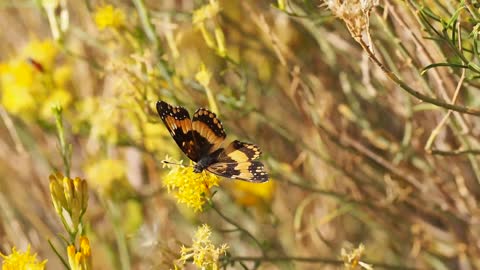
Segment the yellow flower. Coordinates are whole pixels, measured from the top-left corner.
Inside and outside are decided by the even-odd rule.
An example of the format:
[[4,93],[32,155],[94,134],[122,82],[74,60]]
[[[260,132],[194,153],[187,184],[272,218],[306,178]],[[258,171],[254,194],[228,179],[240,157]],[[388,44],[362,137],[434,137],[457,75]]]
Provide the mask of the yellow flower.
[[80,247],[77,252],[77,250],[74,245],[69,245],[67,248],[68,262],[71,270],[87,270],[92,269],[91,254],[91,250],[89,241],[86,236],[81,236],[79,240],[80,242]]
[[96,9],[95,15],[95,22],[98,28],[98,29],[102,30],[106,28],[118,28],[124,25],[125,21],[125,13],[121,10],[117,8],[115,8],[111,5],[106,5]]
[[272,200],[275,189],[275,181],[271,180],[260,184],[243,181],[233,181],[230,186],[232,187],[232,193],[236,200],[238,204],[246,206],[258,205],[264,203],[270,202]]
[[0,64],[0,79],[2,88],[4,89],[8,87],[12,84],[21,87],[30,87],[33,82],[33,76],[32,69],[26,61],[22,60],[12,60],[5,63]]
[[2,98],[2,103],[7,111],[13,114],[18,115],[23,114],[27,118],[34,114],[34,108],[36,108],[35,102],[34,98],[27,88],[12,87],[8,87],[3,89]]
[[64,87],[70,80],[72,76],[72,69],[70,65],[63,65],[61,66],[60,66],[53,71],[53,79],[56,86],[60,87]]
[[85,171],[91,185],[104,196],[117,201],[124,201],[128,198],[131,198],[135,192],[127,178],[126,169],[126,165],[123,160],[111,159],[101,159],[99,160],[95,160],[89,165],[86,166]]
[[78,178],[72,179],[65,177],[60,173],[50,175],[50,190],[52,199],[55,209],[66,229],[71,234],[76,234],[81,229],[80,227],[82,218],[86,210],[88,203],[88,188],[87,183],[85,180]]
[[34,114],[36,102],[33,91],[35,87],[33,86],[34,80],[34,74],[31,68],[26,61],[21,61],[14,60],[0,65],[0,86],[3,91],[2,92],[1,102],[10,113],[19,115],[23,113],[27,117]]
[[203,87],[208,87],[210,81],[212,76],[211,72],[208,70],[204,64],[202,64],[200,68],[200,71],[196,73],[195,78]]
[[201,67],[200,65],[200,70],[196,73],[195,78],[204,88],[205,89],[211,110],[218,115],[219,111],[215,101],[215,99],[211,89],[209,88],[209,84],[212,76],[211,72],[208,70],[206,66],[202,63]]
[[209,226],[205,224],[198,228],[195,234],[193,239],[193,243],[191,247],[182,246],[181,251],[181,257],[179,260],[184,264],[193,257],[193,264],[202,269],[207,269],[218,270],[218,260],[221,254],[225,254],[228,247],[227,243],[218,248],[212,243],[210,239],[211,233]]
[[171,153],[177,151],[176,145],[172,144],[166,144],[165,137],[170,136],[167,129],[157,123],[150,123],[145,121],[140,124],[142,124],[143,132],[145,134],[140,134],[138,140],[142,140],[145,147],[148,151],[153,152],[161,150],[164,152]]
[[25,252],[17,251],[15,247],[12,248],[12,254],[8,255],[0,254],[3,259],[2,270],[41,270],[45,269],[46,259],[42,262],[38,262],[35,254],[30,254],[30,245]]
[[210,1],[210,3],[201,7],[193,12],[193,23],[196,24],[203,23],[205,20],[210,19],[216,16],[220,10],[220,6],[218,1]]
[[92,185],[96,186],[96,188],[103,189],[107,189],[114,181],[119,180],[126,178],[126,173],[125,166],[124,162],[120,160],[108,159],[104,159],[99,161],[96,161],[90,166],[85,169],[87,177],[90,181]]
[[51,70],[54,65],[56,57],[58,54],[58,49],[55,44],[52,40],[47,39],[42,41],[34,40],[32,41],[23,48],[21,53],[20,58],[24,60],[31,59],[40,64],[46,70]]
[[51,109],[52,105],[60,105],[64,107],[68,106],[72,99],[71,94],[65,88],[66,83],[70,80],[71,76],[70,67],[65,65],[57,69],[54,68],[55,60],[58,53],[58,49],[53,41],[49,40],[40,41],[34,40],[24,47],[18,56],[6,62],[0,64],[0,88],[2,89],[1,102],[8,112],[12,113],[25,119],[47,119],[52,118]]
[[206,196],[208,196],[210,189],[214,186],[218,186],[218,177],[208,172],[204,171],[200,173],[195,173],[192,167],[183,167],[177,166],[172,168],[163,181],[163,185],[167,187],[169,193],[173,191],[175,192],[175,196],[178,202],[184,204],[189,208],[193,208],[195,212],[203,210],[203,206],[206,201]]
[[103,105],[100,105],[100,102],[93,103],[93,105],[97,105],[96,110],[93,115],[86,116],[88,120],[91,124],[91,131],[90,133],[93,138],[104,138],[109,143],[114,144],[118,142],[120,134],[118,125],[119,126],[124,119],[121,114],[122,112],[117,105],[117,101],[112,98],[102,101]]
[[40,116],[44,119],[48,119],[53,117],[52,107],[58,106],[64,108],[68,106],[71,102],[72,101],[72,97],[70,93],[67,90],[60,88],[58,89],[53,90],[49,97],[48,96],[42,104],[42,107],[40,112]]

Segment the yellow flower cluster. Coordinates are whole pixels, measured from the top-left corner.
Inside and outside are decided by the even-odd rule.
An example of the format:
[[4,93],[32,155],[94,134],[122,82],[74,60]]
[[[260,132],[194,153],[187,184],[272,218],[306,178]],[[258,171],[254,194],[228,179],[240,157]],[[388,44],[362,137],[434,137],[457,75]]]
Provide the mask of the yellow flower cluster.
[[65,107],[71,103],[72,99],[72,95],[66,88],[67,83],[71,80],[71,68],[67,65],[55,65],[55,61],[58,54],[58,50],[54,43],[50,40],[46,40],[42,41],[34,40],[23,49],[18,56],[0,64],[0,73],[1,103],[8,112],[26,119],[47,119],[52,117],[51,106],[58,105]]
[[119,28],[125,24],[125,13],[121,10],[112,6],[113,5],[106,5],[104,6],[98,7],[96,11],[94,16],[96,25],[97,25],[98,29],[102,30],[108,28]]
[[167,187],[169,193],[173,191],[175,192],[175,196],[178,202],[184,204],[189,208],[193,208],[195,212],[203,210],[203,206],[206,202],[206,198],[209,194],[210,188],[218,185],[219,178],[211,173],[204,171],[200,173],[195,173],[192,167],[182,167],[179,166],[172,168],[163,181],[163,185]]
[[227,243],[218,248],[210,241],[211,231],[208,225],[205,224],[198,228],[195,234],[193,239],[193,243],[191,247],[182,246],[181,251],[181,256],[180,260],[184,265],[188,260],[193,259],[193,264],[194,264],[201,269],[205,269],[218,270],[218,262],[220,255],[225,254],[228,247]]
[[74,245],[69,245],[67,248],[68,262],[71,270],[87,270],[92,269],[91,254],[91,250],[89,241],[86,236],[81,236],[79,240],[80,242],[80,247],[78,251]]
[[40,262],[37,261],[36,254],[30,254],[30,245],[25,252],[17,251],[15,247],[12,248],[12,253],[9,255],[4,255],[0,253],[0,255],[3,259],[2,270],[44,270],[47,260]]
[[72,179],[65,177],[60,173],[50,175],[50,190],[53,204],[57,213],[60,217],[62,222],[70,235],[76,235],[77,232],[82,229],[79,226],[88,204],[88,188],[85,180],[78,178]]

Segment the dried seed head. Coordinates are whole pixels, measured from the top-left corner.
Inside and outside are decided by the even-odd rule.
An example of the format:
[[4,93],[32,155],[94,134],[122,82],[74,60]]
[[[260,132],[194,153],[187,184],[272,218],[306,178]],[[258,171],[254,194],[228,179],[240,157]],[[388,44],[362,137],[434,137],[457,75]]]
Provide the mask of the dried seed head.
[[327,7],[330,9],[335,16],[343,20],[346,24],[348,29],[352,35],[352,36],[356,38],[361,37],[363,32],[368,29],[369,25],[369,18],[371,9],[378,4],[379,0],[326,0],[325,2]]

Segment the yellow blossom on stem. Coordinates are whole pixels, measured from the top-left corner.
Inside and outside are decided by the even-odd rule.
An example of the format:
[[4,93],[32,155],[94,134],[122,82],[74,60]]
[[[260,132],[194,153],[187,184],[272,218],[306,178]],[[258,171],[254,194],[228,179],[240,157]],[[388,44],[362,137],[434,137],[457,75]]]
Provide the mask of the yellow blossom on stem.
[[[215,21],[215,17],[220,11],[220,6],[218,0],[210,0],[209,4],[207,4],[194,11],[192,21],[195,26],[200,30],[205,41],[208,47],[215,49],[218,54],[222,57],[226,57],[227,55],[224,33],[220,26]],[[213,38],[212,35],[207,29],[206,21],[211,19],[213,22],[214,34]]]
[[211,73],[203,63],[200,67],[200,70],[196,73],[195,78],[202,86],[207,87],[209,85],[212,75]]
[[71,270],[87,270],[92,269],[91,254],[91,250],[89,241],[86,236],[81,236],[79,240],[80,242],[80,248],[77,250],[74,245],[69,245],[67,248],[68,262]]
[[193,208],[195,212],[203,210],[203,206],[207,200],[206,198],[210,193],[210,189],[214,186],[218,186],[219,178],[211,173],[204,171],[200,173],[195,173],[192,167],[182,167],[178,166],[171,169],[171,170],[163,180],[163,185],[167,188],[169,193],[174,191],[178,203],[185,204],[188,208]]
[[121,180],[126,178],[126,173],[125,164],[122,160],[112,159],[100,159],[102,160],[97,160],[89,166],[88,165],[85,169],[87,177],[90,181],[90,184],[94,187],[101,190],[105,190],[109,188],[113,182],[117,180]]
[[215,99],[211,89],[210,89],[209,85],[212,75],[211,73],[206,66],[202,63],[201,67],[200,65],[200,70],[195,74],[195,78],[204,88],[206,92],[210,107],[214,113],[219,114],[219,111],[215,101]]
[[218,14],[220,10],[220,6],[218,1],[210,1],[210,3],[203,6],[193,12],[193,19],[192,17],[193,24],[196,24],[203,23],[205,20],[213,18]]
[[72,98],[71,94],[65,89],[60,88],[53,90],[52,89],[50,96],[45,99],[42,105],[42,107],[40,113],[43,119],[48,119],[52,117],[53,115],[52,111],[52,107],[61,106],[59,107],[64,107],[71,103],[72,99]]
[[259,205],[263,203],[267,203],[271,201],[273,197],[275,189],[275,181],[271,180],[261,184],[257,183],[253,183],[244,181],[233,181],[233,183],[229,183],[232,188],[232,192],[235,199],[238,204],[246,206]]
[[211,230],[207,224],[205,224],[198,228],[195,234],[193,239],[193,243],[191,247],[182,246],[181,251],[181,256],[180,260],[184,265],[188,261],[193,260],[193,264],[202,269],[218,270],[218,262],[220,255],[225,254],[228,248],[228,244],[224,244],[218,248],[212,243],[210,238],[211,234]]
[[99,7],[96,11],[94,16],[95,18],[95,22],[98,28],[98,29],[102,30],[108,28],[118,28],[124,25],[125,23],[125,13],[121,10],[112,6],[113,5],[104,5],[106,6]]
[[20,54],[20,59],[24,60],[27,59],[32,59],[40,64],[41,64],[42,68],[48,71],[52,69],[55,63],[56,58],[59,53],[59,49],[54,41],[49,39],[47,39],[42,41],[34,40],[27,44],[22,50]]
[[15,247],[12,248],[12,253],[9,255],[5,255],[0,253],[0,255],[3,259],[2,270],[44,270],[47,260],[40,262],[37,261],[36,254],[30,254],[30,245],[25,252],[17,251]]
[[60,217],[63,224],[70,235],[76,235],[77,232],[83,228],[80,228],[82,218],[86,210],[88,202],[88,189],[87,182],[83,179],[78,178],[72,179],[65,177],[60,173],[50,175],[50,190],[53,204],[57,213]]
[[169,131],[157,123],[150,123],[145,121],[140,123],[141,124],[142,134],[139,131],[138,140],[142,140],[145,147],[148,151],[153,152],[161,150],[168,153],[172,153],[177,151],[176,145],[172,144],[166,144],[165,141],[166,136],[169,136]]

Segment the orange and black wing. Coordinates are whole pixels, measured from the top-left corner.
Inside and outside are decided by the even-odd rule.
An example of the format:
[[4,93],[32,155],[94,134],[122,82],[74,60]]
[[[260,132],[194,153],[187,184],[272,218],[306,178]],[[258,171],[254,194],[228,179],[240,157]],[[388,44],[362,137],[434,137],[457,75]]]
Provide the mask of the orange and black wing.
[[243,180],[253,182],[263,182],[267,181],[269,177],[263,164],[256,160],[261,156],[261,151],[257,145],[246,143],[235,140],[223,151],[219,154],[217,162],[207,167],[207,170],[215,174],[229,178]]
[[188,111],[184,107],[178,106],[173,106],[163,101],[158,101],[156,105],[157,111],[160,117],[170,133],[173,138],[177,144],[186,155],[192,160],[196,162],[200,159],[199,152],[193,136],[192,123]]
[[198,148],[197,147],[200,158],[208,155],[219,149],[226,137],[225,131],[221,122],[217,117],[215,113],[203,108],[199,108],[194,114],[192,121],[193,138]]
[[246,161],[248,162],[234,163],[236,162],[230,163],[219,162],[211,165],[206,169],[210,172],[224,177],[259,183],[268,181],[269,176],[265,169],[263,164],[258,161]]
[[254,144],[242,142],[235,140],[225,148],[223,152],[219,154],[218,159],[219,162],[223,162],[230,163],[234,162],[238,163],[255,160],[259,158],[261,154],[260,148]]

